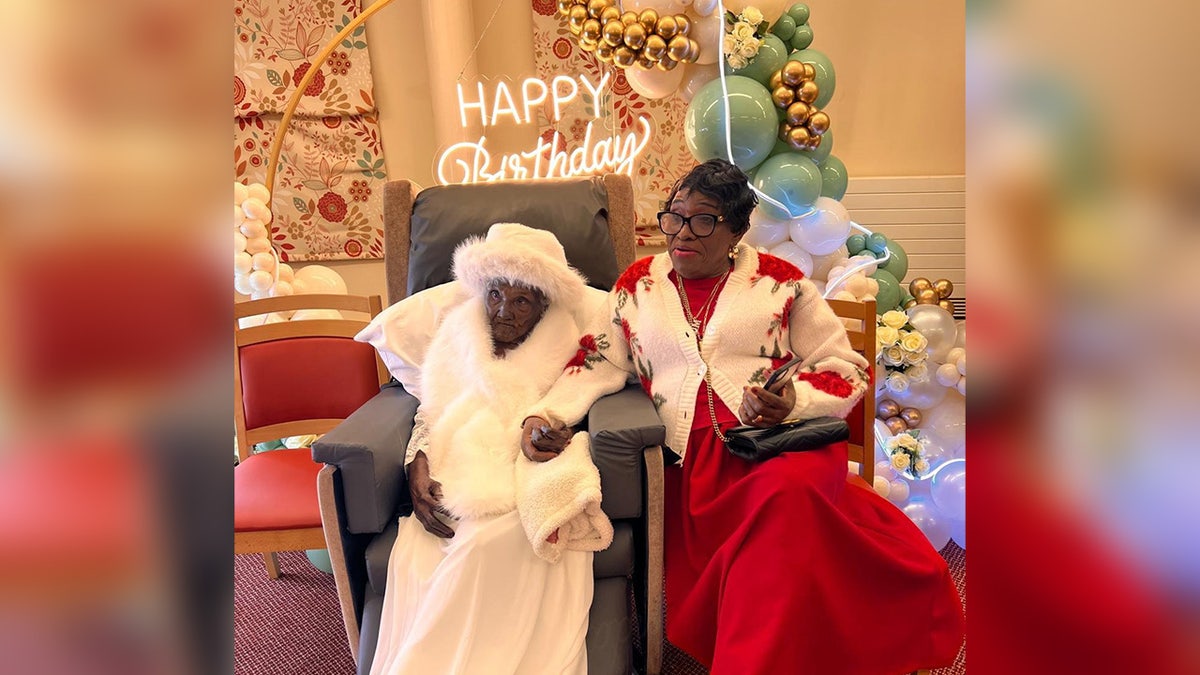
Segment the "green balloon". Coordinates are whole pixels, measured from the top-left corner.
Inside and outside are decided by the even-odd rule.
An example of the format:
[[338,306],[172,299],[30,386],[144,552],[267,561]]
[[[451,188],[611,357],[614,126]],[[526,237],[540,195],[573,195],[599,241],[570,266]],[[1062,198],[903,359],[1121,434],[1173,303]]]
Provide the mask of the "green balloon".
[[814,36],[812,28],[807,24],[803,24],[797,26],[789,41],[790,46],[794,49],[799,50],[807,49],[813,42]]
[[786,211],[764,200],[760,200],[759,208],[763,210],[766,216],[774,220],[783,220],[802,215],[810,210],[811,205],[820,196],[821,184],[820,170],[814,161],[795,153],[783,153],[769,158],[758,168],[753,185],[760,191],[786,206]]
[[818,95],[814,103],[818,108],[824,108],[831,99],[836,88],[836,77],[832,62],[823,52],[809,48],[805,48],[790,55],[788,60],[798,61],[813,64],[815,71],[815,81],[818,87]]
[[786,41],[790,40],[796,29],[797,25],[795,21],[789,14],[785,13],[778,20],[771,29],[771,32],[778,36],[781,40]]
[[821,195],[840,201],[846,193],[848,182],[848,176],[846,168],[843,162],[835,156],[829,155],[820,165],[822,177],[822,188]]
[[879,269],[870,276],[878,282],[879,290],[876,296],[876,306],[877,314],[882,314],[899,306],[901,299],[901,290],[899,282],[894,275],[883,269]]
[[897,280],[902,281],[907,274],[909,263],[907,254],[901,246],[894,240],[887,239],[887,248],[892,256],[881,268],[892,274]]
[[319,570],[332,575],[333,571],[330,557],[327,549],[313,549],[306,551],[306,556],[312,565]]
[[786,62],[790,50],[777,35],[768,34],[763,39],[756,56],[743,68],[734,70],[728,65],[728,61],[723,59],[726,75],[734,75],[751,78],[766,88],[773,73],[779,70]]
[[257,452],[267,451],[281,449],[286,447],[283,441],[279,439],[276,440],[261,442],[254,446],[254,451]]
[[786,142],[777,139],[774,146],[770,152],[770,156],[774,156],[780,154],[790,152],[795,152],[793,148]]
[[887,238],[882,234],[877,232],[870,234],[867,238],[866,248],[875,253],[883,253],[887,248]]
[[848,255],[853,256],[862,252],[866,247],[866,237],[862,234],[856,234],[848,236],[846,244]]
[[824,133],[821,137],[821,143],[816,149],[810,150],[802,150],[797,152],[811,159],[819,164],[827,159],[830,155],[833,145],[833,132],[831,128]]
[[[754,168],[767,158],[774,146],[778,131],[778,120],[770,94],[765,87],[752,79],[740,76],[730,76],[725,78],[728,95],[730,138],[734,163],[744,171]],[[684,136],[690,152],[696,160],[703,162],[715,158],[727,158],[724,94],[720,77],[704,86],[696,93],[687,110],[684,122]]]
[[808,6],[803,3],[796,3],[790,7],[787,13],[794,21],[797,26],[807,23],[810,16],[810,11]]

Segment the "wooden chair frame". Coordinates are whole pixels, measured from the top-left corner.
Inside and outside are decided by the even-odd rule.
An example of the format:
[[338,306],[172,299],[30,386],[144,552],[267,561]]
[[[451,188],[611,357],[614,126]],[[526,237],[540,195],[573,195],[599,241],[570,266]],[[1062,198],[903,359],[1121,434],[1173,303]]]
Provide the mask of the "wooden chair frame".
[[[862,354],[867,361],[870,372],[874,372],[876,365],[876,304],[874,300],[866,302],[856,302],[841,300],[828,300],[836,315],[844,319],[858,320],[862,326],[857,329],[848,327],[847,332],[852,348]],[[862,444],[849,444],[848,460],[859,463],[859,476],[869,485],[873,485],[874,475],[875,439],[874,432],[875,388],[873,380],[863,396]]]

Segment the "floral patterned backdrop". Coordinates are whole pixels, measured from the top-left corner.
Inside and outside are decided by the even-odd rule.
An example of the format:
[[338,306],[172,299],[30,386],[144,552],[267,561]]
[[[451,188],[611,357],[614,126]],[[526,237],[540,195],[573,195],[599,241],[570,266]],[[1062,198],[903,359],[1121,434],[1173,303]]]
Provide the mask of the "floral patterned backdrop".
[[[635,125],[638,116],[648,116],[652,129],[652,137],[637,163],[632,176],[638,220],[638,244],[648,246],[665,246],[665,239],[657,227],[655,216],[673,183],[696,163],[687,148],[682,132],[687,105],[678,95],[656,100],[643,98],[632,90],[622,69],[600,63],[592,54],[579,48],[565,23],[556,16],[556,2],[552,0],[533,0],[535,62],[538,77],[547,80],[560,73],[585,73],[595,82],[607,71],[611,74],[608,100],[602,103],[621,132]],[[574,144],[583,140],[587,117],[564,116],[555,126],[547,117],[543,122],[543,135],[552,134],[555,128]]]
[[[271,239],[284,261],[306,261],[382,257],[382,185],[386,179],[364,27],[360,27],[334,51],[305,90],[283,143],[280,168],[273,187]],[[359,0],[234,0],[234,162],[236,179],[245,182],[265,182],[267,154],[286,103],[318,52],[359,13]]]

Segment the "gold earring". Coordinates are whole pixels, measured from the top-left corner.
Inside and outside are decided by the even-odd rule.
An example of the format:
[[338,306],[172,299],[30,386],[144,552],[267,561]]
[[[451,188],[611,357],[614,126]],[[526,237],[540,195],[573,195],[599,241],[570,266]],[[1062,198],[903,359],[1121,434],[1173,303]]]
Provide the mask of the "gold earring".
[[740,251],[740,245],[734,244],[736,245],[731,246],[728,254],[731,261],[735,261],[736,257]]

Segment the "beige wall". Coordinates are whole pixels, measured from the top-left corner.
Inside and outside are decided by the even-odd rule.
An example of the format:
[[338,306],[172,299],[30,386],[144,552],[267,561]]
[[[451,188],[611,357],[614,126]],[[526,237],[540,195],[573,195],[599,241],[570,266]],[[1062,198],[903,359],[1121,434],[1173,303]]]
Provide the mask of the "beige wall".
[[[838,89],[828,109],[836,130],[836,151],[853,177],[964,174],[964,5],[960,2],[897,3],[892,0],[810,0],[815,47],[828,54],[837,71]],[[388,172],[391,177],[406,177],[424,186],[433,185],[433,161],[438,150],[456,140],[445,137],[455,125],[439,125],[434,115],[434,99],[453,95],[456,76],[466,66],[464,81],[473,82],[475,76],[520,78],[533,73],[531,8],[528,0],[398,0],[370,20],[367,27]],[[386,295],[381,261],[349,261],[326,264],[343,275],[351,292]],[[489,147],[523,149],[529,146],[530,128],[489,130]],[[473,59],[467,60],[475,38],[484,33]],[[436,36],[427,35],[426,24],[439,26]]]

